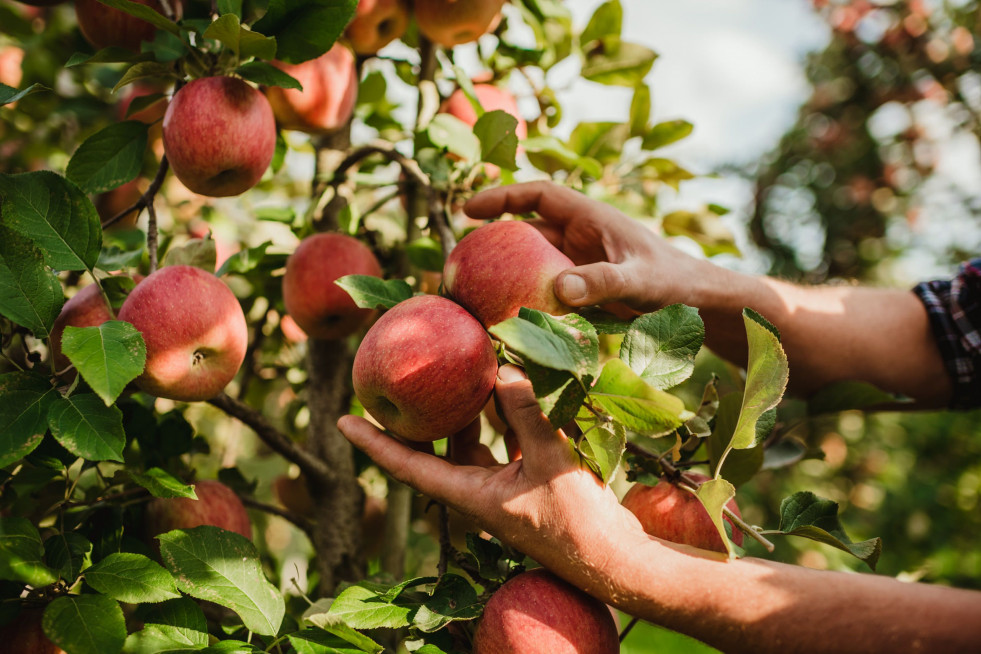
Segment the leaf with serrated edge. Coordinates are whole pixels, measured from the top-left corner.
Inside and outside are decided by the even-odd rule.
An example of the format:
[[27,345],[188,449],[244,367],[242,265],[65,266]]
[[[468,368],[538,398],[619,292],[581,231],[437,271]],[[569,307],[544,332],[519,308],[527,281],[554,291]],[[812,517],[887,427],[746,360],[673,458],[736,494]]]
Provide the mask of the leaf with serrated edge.
[[696,491],[696,495],[703,505],[711,518],[713,523],[719,532],[730,558],[734,555],[734,550],[726,531],[723,520],[723,509],[735,496],[735,487],[725,479],[718,478],[703,482]]
[[355,644],[335,634],[316,628],[308,628],[288,636],[291,645],[296,650],[296,654],[362,654],[366,653],[373,654],[380,654],[385,648],[351,628],[350,632],[359,636],[358,640],[368,641],[361,645]]
[[733,449],[743,449],[751,447],[757,443],[757,422],[765,412],[775,407],[781,399],[786,388],[789,375],[789,367],[786,355],[777,336],[768,327],[757,320],[748,310],[744,310],[743,316],[749,343],[747,373],[741,411],[730,445]]
[[192,529],[171,531],[158,537],[162,559],[175,578],[179,589],[194,597],[219,604],[235,611],[249,630],[264,635],[272,635],[278,632],[285,613],[285,603],[281,594],[264,576],[257,551],[251,542],[239,534],[211,526],[201,526]]
[[0,375],[0,467],[5,467],[28,455],[40,444],[47,429],[47,414],[50,403],[60,396],[45,378],[29,372],[14,372]]
[[583,454],[588,457],[592,465],[604,483],[609,483],[617,472],[626,444],[626,437],[622,425],[597,420],[590,424],[579,424],[583,429],[584,441],[580,444]]
[[865,562],[874,570],[881,551],[881,538],[874,538],[856,543],[851,541],[840,524],[837,503],[820,497],[811,492],[801,491],[783,500],[780,509],[780,526],[777,532],[768,531],[763,533],[791,535],[803,537],[830,545],[848,553]]
[[170,573],[160,565],[143,555],[132,553],[112,553],[85,571],[85,581],[93,588],[101,593],[119,601],[129,603],[152,603],[179,598],[180,594]]
[[125,389],[127,385],[142,373],[146,360],[146,349],[142,335],[131,323],[113,320],[94,327],[79,327],[67,326],[63,332],[62,350],[92,389],[109,407]]
[[90,557],[93,547],[93,543],[78,532],[58,532],[44,541],[45,561],[52,569],[57,570],[63,579],[67,580],[70,585],[74,582],[83,568],[90,563]]
[[440,578],[429,597],[417,611],[413,617],[413,625],[422,632],[431,633],[437,631],[453,621],[472,620],[480,616],[482,606],[479,602],[477,592],[463,577],[448,572]]
[[206,647],[209,641],[207,621],[202,610],[195,600],[183,596],[178,599],[169,600],[155,605],[145,614],[143,630],[130,634],[123,649],[126,654],[157,654],[174,650],[181,651]]
[[43,562],[43,544],[37,528],[27,518],[11,517],[0,517],[0,579],[15,581],[22,581],[36,587],[48,586],[58,580],[58,576]]
[[182,497],[197,500],[194,486],[185,484],[175,477],[158,467],[148,469],[145,473],[130,471],[129,473],[133,481],[150,492],[152,496],[167,498]]
[[336,624],[338,621],[355,629],[388,628],[401,628],[411,626],[411,615],[417,607],[400,605],[383,601],[376,592],[359,584],[347,588],[338,595],[323,618],[318,618],[320,623],[314,622],[313,617],[306,618],[320,626]]
[[16,323],[29,329],[37,338],[47,338],[64,303],[63,290],[57,276],[46,266],[42,250],[30,239],[0,224],[0,313]]
[[554,370],[561,370],[576,374],[583,374],[582,366],[563,338],[553,332],[522,318],[510,318],[492,326],[489,331],[509,348],[520,355],[523,359]]
[[518,122],[515,117],[502,110],[495,110],[486,113],[477,120],[473,128],[473,133],[478,137],[481,147],[481,159],[486,162],[491,163],[512,171],[517,169],[516,158],[518,139],[516,132]]
[[390,309],[400,302],[412,297],[412,289],[405,281],[400,279],[384,280],[377,277],[362,275],[347,275],[338,279],[334,282],[348,293],[360,308],[381,308]]
[[630,430],[649,436],[656,436],[669,433],[691,417],[691,413],[685,409],[683,401],[675,396],[649,386],[622,361],[618,359],[612,359],[606,363],[600,376],[590,392],[590,397],[625,427]]
[[66,176],[88,194],[106,192],[134,179],[139,175],[146,146],[149,126],[141,121],[128,120],[112,124],[89,137],[78,147],[66,167]]
[[697,309],[680,304],[675,304],[663,308],[653,313],[646,314],[634,320],[621,345],[620,356],[641,378],[653,387],[664,390],[677,385],[689,378],[694,370],[696,356],[704,339],[704,326]]
[[127,636],[125,619],[122,609],[116,601],[103,595],[71,595],[58,598],[46,606],[42,619],[42,627],[46,636],[58,646],[74,654],[112,654],[120,651]]
[[73,454],[92,461],[110,460],[122,462],[122,451],[125,445],[125,435],[122,424],[122,412],[115,406],[106,406],[98,396],[91,393],[58,398],[53,401],[48,412],[48,425],[55,439],[64,447]]

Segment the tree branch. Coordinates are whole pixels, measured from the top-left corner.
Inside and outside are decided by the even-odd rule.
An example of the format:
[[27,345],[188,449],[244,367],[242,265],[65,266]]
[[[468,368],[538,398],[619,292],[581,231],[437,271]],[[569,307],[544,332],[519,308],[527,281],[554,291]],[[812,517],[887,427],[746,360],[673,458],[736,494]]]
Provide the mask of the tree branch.
[[260,502],[251,498],[239,496],[245,506],[259,510],[282,518],[288,521],[304,532],[311,541],[313,540],[313,527],[309,520],[292,512],[267,503]]
[[335,476],[333,471],[320,459],[303,449],[287,435],[280,431],[273,425],[258,411],[229,395],[223,393],[207,401],[209,403],[252,428],[260,438],[272,449],[300,467],[304,474],[325,483],[333,483]]

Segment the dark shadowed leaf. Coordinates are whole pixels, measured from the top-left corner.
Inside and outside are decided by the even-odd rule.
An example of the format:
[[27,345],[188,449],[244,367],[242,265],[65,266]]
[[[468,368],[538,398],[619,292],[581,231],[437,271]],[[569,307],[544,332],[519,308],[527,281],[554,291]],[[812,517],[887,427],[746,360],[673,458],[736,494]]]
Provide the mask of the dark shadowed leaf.
[[837,503],[817,496],[813,492],[803,491],[784,499],[781,504],[780,511],[781,517],[779,531],[767,531],[766,534],[779,534],[800,536],[832,546],[847,552],[867,563],[874,570],[882,548],[881,538],[875,538],[855,543],[851,541],[840,524]]
[[66,171],[66,176],[87,193],[99,193],[108,191],[134,179],[139,175],[146,146],[149,126],[143,122],[130,120],[112,124],[89,137],[78,147],[69,162]]
[[28,455],[40,444],[47,429],[47,414],[50,403],[60,396],[47,379],[32,372],[12,372],[0,376],[0,467],[5,467]]
[[91,461],[100,461],[105,460],[122,461],[122,451],[125,444],[125,435],[122,425],[122,412],[115,406],[106,406],[95,393],[87,393],[58,398],[53,401],[48,412],[48,425],[55,439],[70,452]]
[[58,578],[58,574],[46,565],[43,557],[44,551],[42,541],[37,528],[27,518],[13,517],[0,517],[0,579],[24,582],[36,587],[41,587],[54,583]]
[[275,38],[277,44],[276,59],[295,64],[318,57],[328,51],[354,15],[358,0],[269,0],[265,15],[253,25],[253,29],[262,34]]
[[117,654],[121,650],[127,635],[125,617],[121,608],[115,600],[102,595],[72,595],[59,598],[50,603],[45,609],[42,620],[42,627],[46,636],[61,648],[74,654]]

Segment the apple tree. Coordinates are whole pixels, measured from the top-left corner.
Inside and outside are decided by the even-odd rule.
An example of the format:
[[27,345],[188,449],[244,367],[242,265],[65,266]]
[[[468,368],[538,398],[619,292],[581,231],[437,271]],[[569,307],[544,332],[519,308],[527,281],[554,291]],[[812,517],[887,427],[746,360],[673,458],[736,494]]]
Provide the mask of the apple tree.
[[[10,639],[49,641],[70,654],[163,651],[466,652],[488,598],[535,562],[380,474],[336,429],[340,415],[366,412],[351,380],[359,345],[380,312],[392,322],[420,295],[446,295],[463,306],[466,293],[443,276],[459,240],[487,232],[461,212],[462,203],[482,187],[549,178],[616,206],[665,237],[686,239],[708,257],[737,251],[718,206],[665,213],[658,198],[694,175],[659,151],[693,130],[684,119],[651,123],[652,89],[644,82],[657,53],[620,38],[624,9],[618,0],[603,3],[580,30],[559,0],[481,2],[356,0],[78,1],[74,5],[5,1],[0,6],[0,65],[0,112],[0,619]],[[789,370],[778,332],[762,315],[744,311],[750,361],[744,373],[707,366],[698,310],[677,304],[643,316],[598,308],[572,314],[539,301],[517,282],[494,289],[514,304],[505,315],[479,322],[447,299],[485,342],[491,381],[500,362],[523,365],[548,420],[565,429],[579,458],[606,483],[664,485],[686,497],[722,552],[766,554],[783,535],[815,539],[875,566],[881,543],[848,539],[833,503],[803,489],[783,501],[779,524],[757,527],[743,520],[732,499],[760,470],[782,469],[814,455],[793,429],[814,416],[880,403],[889,396],[863,385],[830,388],[792,416],[780,414]],[[564,124],[557,86],[570,62],[589,83],[629,88],[633,97],[618,121]],[[504,439],[486,387],[470,392],[466,421],[503,457]],[[402,338],[422,339],[428,356],[443,357],[463,332],[428,326]],[[451,408],[438,385],[425,398],[402,385],[409,401]],[[496,253],[486,246],[460,259],[462,268]],[[552,256],[543,242],[524,264]],[[401,349],[378,367],[397,372]],[[445,453],[445,439],[419,445]],[[384,407],[371,407],[373,417],[386,424]]]

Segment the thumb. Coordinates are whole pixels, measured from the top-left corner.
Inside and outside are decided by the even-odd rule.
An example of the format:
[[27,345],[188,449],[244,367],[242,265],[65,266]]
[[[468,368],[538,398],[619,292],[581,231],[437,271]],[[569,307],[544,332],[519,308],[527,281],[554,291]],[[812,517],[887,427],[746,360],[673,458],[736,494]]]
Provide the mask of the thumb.
[[500,367],[495,391],[496,398],[509,426],[508,434],[512,434],[520,451],[523,465],[532,477],[551,474],[573,464],[572,451],[568,446],[566,436],[554,429],[542,411],[534,394],[530,381],[521,369],[512,365]]
[[607,262],[599,262],[567,269],[557,276],[554,289],[557,297],[567,306],[578,307],[632,299],[637,294],[625,264],[615,264]]

